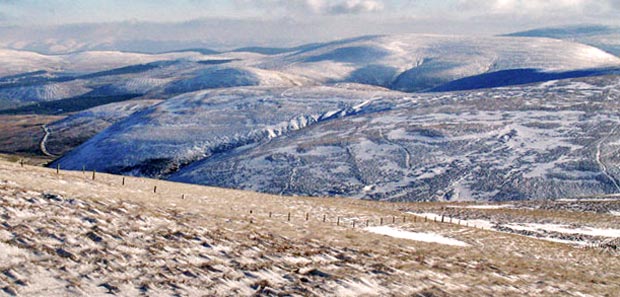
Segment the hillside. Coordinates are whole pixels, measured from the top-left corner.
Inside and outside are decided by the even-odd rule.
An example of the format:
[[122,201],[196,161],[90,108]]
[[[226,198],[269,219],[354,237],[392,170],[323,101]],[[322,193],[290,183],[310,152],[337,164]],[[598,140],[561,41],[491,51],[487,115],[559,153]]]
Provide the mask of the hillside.
[[508,77],[501,77],[502,83],[493,81],[493,73],[506,74],[502,71],[527,69],[536,72],[543,72],[560,74],[571,70],[615,67],[619,65],[620,59],[595,48],[576,43],[540,38],[525,39],[517,37],[478,37],[414,34],[410,35],[380,36],[362,37],[325,44],[290,54],[277,56],[270,59],[260,67],[280,69],[286,72],[309,77],[322,82],[353,82],[380,86],[401,91],[417,91],[432,90],[452,81],[488,73],[487,81],[491,81],[492,85],[473,86],[463,85],[451,87],[447,90],[458,90],[515,84],[510,81],[524,74],[515,73]]
[[578,25],[576,26],[570,26],[546,28],[542,28],[508,34],[507,36],[538,37],[544,37],[553,38],[578,42],[596,47],[620,57],[620,27],[596,25]]
[[[462,295],[551,296],[559,293],[573,295],[617,295],[620,289],[614,281],[620,277],[618,260],[605,237],[596,236],[571,244],[553,242],[542,238],[530,237],[486,227],[472,227],[484,218],[499,219],[515,228],[544,222],[570,225],[568,232],[596,232],[603,229],[610,236],[616,236],[619,217],[585,209],[567,214],[562,208],[572,204],[619,212],[620,206],[617,201],[586,202],[551,202],[546,204],[496,205],[397,204],[350,200],[276,196],[127,177],[117,176],[97,173],[93,181],[91,173],[60,171],[0,162],[0,264],[0,290],[6,295],[134,295],[138,294],[195,296],[205,294],[238,296],[282,294],[360,296]],[[462,222],[446,217],[445,222],[421,214],[447,210],[462,217]],[[586,248],[587,242],[597,242],[597,248]]]
[[475,37],[412,34],[388,36],[368,36],[319,44],[310,44],[277,54],[268,55],[247,51],[238,51],[205,54],[188,51],[160,54],[144,54],[113,52],[83,52],[63,55],[49,56],[24,51],[0,50],[0,63],[4,65],[0,74],[0,107],[79,97],[141,95],[151,99],[159,99],[197,90],[244,86],[268,86],[277,87],[310,86],[347,82],[372,85],[400,91],[463,90],[538,82],[556,79],[589,76],[616,72],[620,64],[620,58],[583,44],[544,38],[502,37]]
[[618,76],[610,76],[575,80],[565,80],[535,85],[455,93],[425,94],[409,94],[358,85],[280,89],[245,87],[196,92],[172,98],[118,122],[55,162],[52,166],[77,170],[83,167],[109,172],[166,178],[179,181],[289,195],[342,196],[396,201],[429,200],[499,200],[552,198],[614,193],[618,193],[618,160],[613,152],[617,150],[618,100]]
[[[385,36],[368,36],[302,46],[278,53],[262,54],[252,50],[218,53],[180,52],[155,55],[113,52],[86,52],[52,56],[21,52],[0,57],[10,65],[22,64],[29,72],[0,77],[1,126],[12,127],[0,139],[19,136],[11,131],[27,132],[27,142],[9,145],[19,153],[36,152],[59,157],[51,166],[126,174],[287,195],[340,196],[397,201],[538,199],[615,193],[620,191],[620,179],[615,155],[618,117],[616,105],[620,59],[595,47],[558,39],[525,37],[479,37],[413,34]],[[41,128],[37,133],[31,125],[17,129],[15,123],[28,116],[44,124],[49,115],[68,118]],[[146,103],[139,108],[125,108],[134,102]]]

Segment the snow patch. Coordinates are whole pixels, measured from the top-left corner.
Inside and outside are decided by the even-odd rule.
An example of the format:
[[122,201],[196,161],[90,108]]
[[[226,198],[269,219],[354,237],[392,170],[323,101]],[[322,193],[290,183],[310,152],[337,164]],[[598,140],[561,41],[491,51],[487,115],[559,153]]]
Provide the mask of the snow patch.
[[406,231],[387,226],[377,226],[375,227],[368,227],[364,229],[369,232],[388,236],[396,238],[407,239],[417,241],[433,243],[437,243],[447,245],[458,246],[465,247],[470,245],[466,243],[455,239],[450,238],[434,233],[427,233]]
[[532,231],[545,231],[562,233],[569,234],[580,234],[593,236],[612,237],[620,237],[620,229],[607,229],[587,227],[574,228],[570,226],[566,225],[558,224],[546,224],[528,223],[524,224],[516,223],[511,223],[504,226],[517,230]]
[[457,208],[476,209],[499,209],[510,208],[514,208],[514,205],[510,204],[500,204],[498,205],[448,205],[445,207],[452,208]]

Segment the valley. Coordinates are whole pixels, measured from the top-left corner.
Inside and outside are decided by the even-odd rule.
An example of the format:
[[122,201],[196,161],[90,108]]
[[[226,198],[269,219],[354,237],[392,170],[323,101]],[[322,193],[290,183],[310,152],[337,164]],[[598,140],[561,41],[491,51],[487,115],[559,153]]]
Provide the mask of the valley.
[[266,296],[419,297],[490,296],[620,297],[620,0],[459,0],[437,1],[374,0],[238,0],[230,1],[72,0],[21,1],[0,0],[0,297],[79,296]]
[[[0,83],[0,124],[4,125],[0,139],[11,139],[0,152],[28,157],[38,155],[52,160],[48,166],[71,170],[89,170],[285,195],[347,197],[387,201],[495,201],[560,198],[619,193],[618,145],[620,59],[611,52],[565,38],[531,37],[532,32],[505,36],[477,37],[423,34],[375,35],[305,45],[275,52],[252,48],[220,52],[193,50],[153,54],[114,52],[81,52],[51,56],[7,49],[2,58],[6,65]],[[602,40],[614,30],[592,32]],[[36,124],[18,124],[26,119],[34,119]]]

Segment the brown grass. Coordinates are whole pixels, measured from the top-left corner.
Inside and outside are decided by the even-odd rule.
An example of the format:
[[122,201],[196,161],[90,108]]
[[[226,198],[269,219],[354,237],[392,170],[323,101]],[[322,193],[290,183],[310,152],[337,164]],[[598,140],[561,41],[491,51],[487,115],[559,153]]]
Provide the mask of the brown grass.
[[[245,295],[248,289],[259,293],[269,289],[280,294],[321,295],[345,294],[349,284],[369,283],[375,295],[404,295],[431,294],[435,296],[545,296],[585,294],[596,296],[619,296],[620,258],[602,252],[515,235],[446,224],[427,222],[409,215],[403,224],[401,209],[440,209],[442,205],[435,203],[385,203],[336,198],[285,197],[128,177],[123,188],[120,176],[99,174],[94,182],[87,173],[62,171],[59,176],[52,170],[0,162],[0,180],[13,181],[19,185],[7,183],[3,186],[7,192],[25,190],[56,193],[87,203],[92,213],[105,213],[100,233],[126,238],[133,232],[143,237],[141,241],[127,241],[126,247],[149,252],[140,257],[118,258],[119,247],[84,249],[81,254],[77,247],[66,246],[81,259],[92,259],[92,252],[109,259],[106,268],[98,274],[114,280],[113,284],[137,287],[142,283],[172,293],[179,286],[195,287],[212,294]],[[363,230],[366,219],[376,226],[382,217],[387,225],[407,230],[438,233],[469,243],[469,247],[457,247],[399,239],[369,233]],[[478,210],[562,221],[571,217],[562,212],[509,210]],[[204,263],[193,263],[195,247],[203,241],[228,249],[224,252],[204,252],[210,260]],[[53,224],[50,218],[47,222],[58,232],[73,219],[77,214],[63,213],[66,221]],[[288,279],[249,278],[247,274],[258,275],[267,271]],[[149,271],[147,275],[130,278],[122,275],[121,271]],[[140,224],[157,224],[161,219],[161,225],[149,227],[151,231],[140,231]],[[114,229],[114,222],[129,222],[121,229]],[[221,291],[232,284],[238,284],[239,290]],[[586,215],[583,220],[596,221],[595,215]],[[71,278],[71,282],[84,284],[85,280]],[[174,261],[166,249],[174,249]],[[152,190],[155,185],[159,188],[156,195]],[[130,268],[118,264],[127,262]],[[335,225],[340,216],[341,226]],[[286,220],[290,211],[291,221]]]
[[44,134],[41,128],[42,124],[47,124],[64,118],[64,116],[30,115],[0,115],[0,153],[16,154],[30,156],[41,156],[42,154],[39,149],[39,142]]

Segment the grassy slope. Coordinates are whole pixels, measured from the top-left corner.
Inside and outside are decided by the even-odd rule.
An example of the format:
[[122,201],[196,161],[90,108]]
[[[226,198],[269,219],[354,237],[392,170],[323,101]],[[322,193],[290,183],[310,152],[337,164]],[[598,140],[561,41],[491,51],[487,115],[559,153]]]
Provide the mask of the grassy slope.
[[64,118],[64,116],[21,115],[0,115],[0,153],[14,154],[18,154],[26,156],[43,156],[39,148],[39,143],[44,134],[41,126]]
[[[0,162],[0,247],[13,260],[0,262],[0,289],[25,295],[58,294],[63,293],[96,295],[111,291],[124,295],[134,295],[141,289],[154,294],[188,294],[248,295],[258,291],[280,293],[358,295],[366,294],[395,295],[432,294],[436,296],[453,295],[531,296],[584,294],[617,296],[620,292],[620,259],[601,252],[519,236],[432,222],[413,222],[413,216],[408,216],[403,224],[401,209],[439,207],[434,204],[396,204],[340,199],[285,197],[127,177],[125,186],[121,185],[122,177],[97,173],[95,182],[88,173],[61,171],[59,176],[51,169]],[[463,248],[391,238],[366,232],[361,227],[368,219],[373,226],[382,219],[390,226],[394,215],[398,218],[394,226],[407,230],[438,233],[469,243],[470,247]],[[42,198],[40,192],[54,193],[64,197],[63,202]],[[99,243],[89,239],[89,231],[102,238]],[[341,226],[336,225],[337,217],[341,218]],[[324,214],[328,222],[321,222]],[[291,221],[286,220],[290,211]]]

